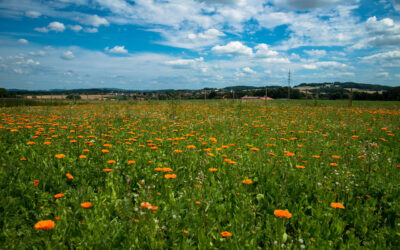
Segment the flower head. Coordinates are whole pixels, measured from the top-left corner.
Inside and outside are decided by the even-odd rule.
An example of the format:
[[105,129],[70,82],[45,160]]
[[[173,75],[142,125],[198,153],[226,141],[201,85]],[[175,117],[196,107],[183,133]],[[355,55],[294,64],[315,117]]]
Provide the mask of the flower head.
[[55,197],[53,198],[57,198],[56,199],[64,197],[64,194],[63,193],[59,193],[53,196]]
[[92,205],[92,203],[90,202],[83,202],[85,203],[81,203],[81,207],[86,208],[90,208]]
[[275,216],[278,217],[282,218],[283,217],[287,218],[291,218],[292,214],[289,211],[285,210],[275,210],[274,213]]
[[329,205],[333,208],[345,209],[345,207],[340,203],[332,203]]
[[233,234],[227,231],[223,231],[225,232],[221,232],[221,235],[225,238],[233,236],[231,235]]
[[52,220],[43,220],[38,222],[34,225],[34,228],[37,230],[41,229],[44,230],[49,230],[53,228],[54,228],[55,224],[56,223]]
[[253,182],[253,181],[249,179],[245,179],[241,182],[244,184],[252,184]]

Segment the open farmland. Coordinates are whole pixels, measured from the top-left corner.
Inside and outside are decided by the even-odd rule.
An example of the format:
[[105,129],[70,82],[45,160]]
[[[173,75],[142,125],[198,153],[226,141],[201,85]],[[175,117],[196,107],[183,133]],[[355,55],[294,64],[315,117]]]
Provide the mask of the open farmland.
[[0,210],[2,214],[0,240],[0,249],[48,248],[89,248],[104,249],[127,248],[159,249],[166,248],[197,248],[248,249],[265,248],[322,249],[333,248],[358,249],[363,247],[371,249],[394,249],[400,246],[400,139],[400,117],[399,102],[376,106],[374,102],[356,103],[357,107],[351,108],[343,107],[336,102],[327,102],[318,107],[310,107],[301,102],[281,101],[236,103],[228,101],[214,101],[206,103],[198,101],[127,103],[122,102],[87,105],[78,105],[2,108],[0,128]]

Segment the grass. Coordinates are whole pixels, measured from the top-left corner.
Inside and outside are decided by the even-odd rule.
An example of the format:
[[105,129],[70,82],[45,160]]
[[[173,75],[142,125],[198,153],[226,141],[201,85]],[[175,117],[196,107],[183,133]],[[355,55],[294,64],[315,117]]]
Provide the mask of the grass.
[[[215,248],[232,249],[257,248],[278,249],[282,247],[320,249],[334,248],[353,249],[394,249],[400,246],[400,193],[399,102],[353,102],[353,108],[347,108],[347,102],[321,101],[317,107],[305,106],[305,101],[270,101],[267,106],[262,102],[221,101],[163,101],[103,103],[80,105],[15,107],[1,109],[0,138],[0,205],[1,219],[0,248],[95,248],[100,249],[127,248]],[[56,226],[49,230],[34,229],[34,225],[41,220],[53,220]],[[291,218],[274,216],[274,212],[279,209],[289,211]],[[331,203],[341,203],[345,209],[331,207]],[[80,205],[85,202],[91,202],[91,207],[85,209]],[[224,238],[221,233],[226,231],[233,235]],[[60,199],[53,196],[60,193],[65,194]],[[74,179],[66,178],[69,173]]]

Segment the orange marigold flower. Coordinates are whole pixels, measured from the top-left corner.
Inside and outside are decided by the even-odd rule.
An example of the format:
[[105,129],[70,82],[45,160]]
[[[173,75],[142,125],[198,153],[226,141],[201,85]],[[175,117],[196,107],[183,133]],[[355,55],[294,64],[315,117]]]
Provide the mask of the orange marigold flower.
[[80,155],[79,157],[80,159],[84,159],[88,157],[85,155]]
[[64,194],[63,193],[59,193],[55,195],[54,194],[54,198],[60,198],[64,197]]
[[209,168],[209,171],[214,172],[219,171],[215,168]]
[[59,216],[55,216],[54,219],[56,220],[60,220],[62,218]]
[[73,179],[75,178],[70,174],[68,172],[66,175],[67,178],[72,180]]
[[107,163],[112,164],[117,162],[114,160],[108,160]]
[[329,205],[333,208],[337,208],[344,209],[346,208],[340,203],[332,203]]
[[190,149],[196,149],[196,146],[192,145],[188,145],[187,148]]
[[172,179],[176,178],[176,175],[174,174],[166,174],[165,177],[167,179]]
[[305,167],[300,165],[296,165],[296,168],[303,169],[305,169]]
[[317,155],[313,155],[312,157],[317,159],[321,157]]
[[227,238],[227,237],[231,237],[232,235],[230,232],[226,231],[222,232],[221,233],[222,237]]
[[331,166],[337,167],[339,165],[336,163],[330,163],[330,167]]
[[36,142],[30,141],[25,144],[29,145],[33,145],[37,143]]
[[252,184],[253,183],[252,180],[248,179],[245,179],[241,182],[244,184]]
[[103,169],[104,172],[113,172],[115,170],[113,169]]
[[275,210],[274,213],[275,216],[278,217],[282,218],[283,217],[287,218],[291,218],[292,214],[289,211],[285,210]]
[[154,170],[158,172],[162,172],[163,170],[163,168],[155,168]]
[[59,158],[63,158],[67,155],[63,154],[56,154],[55,157],[61,159]]
[[45,145],[49,145],[53,143],[52,142],[46,141],[44,143]]
[[20,158],[20,161],[26,161],[28,159],[24,158]]
[[151,209],[152,211],[156,211],[158,208],[158,206],[152,206]]
[[259,149],[254,147],[249,149],[252,151],[259,151]]
[[129,160],[128,163],[129,164],[135,164],[137,162],[133,160]]
[[110,151],[106,149],[105,149],[100,150],[104,153],[108,153]]
[[286,155],[289,156],[295,156],[295,153],[290,152],[286,152]]
[[44,230],[49,230],[53,228],[54,228],[55,224],[56,223],[52,220],[43,220],[38,222],[34,225],[34,228],[37,230],[41,229]]
[[339,159],[341,157],[337,155],[332,155],[332,158]]
[[182,150],[175,150],[172,152],[178,153],[182,153]]
[[198,205],[202,203],[199,201],[195,201],[195,205],[196,204]]
[[110,144],[105,144],[102,146],[107,147],[112,147],[112,145]]
[[171,172],[174,171],[170,168],[163,168],[163,171],[166,172]]
[[83,204],[82,202],[80,206],[83,208],[89,208],[93,205],[92,204],[91,202],[84,202]]
[[35,181],[34,179],[33,186],[37,186],[39,184],[39,180],[36,179]]

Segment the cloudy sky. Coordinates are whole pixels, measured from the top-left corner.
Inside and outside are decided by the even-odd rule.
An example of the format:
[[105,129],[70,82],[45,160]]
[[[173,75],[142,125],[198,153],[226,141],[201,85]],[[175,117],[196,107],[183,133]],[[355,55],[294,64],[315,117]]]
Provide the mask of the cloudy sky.
[[60,89],[111,87],[127,89],[157,89],[176,88],[199,89],[205,87],[221,87],[235,85],[284,85],[287,80],[287,71],[291,69],[293,83],[314,82],[351,81],[400,86],[400,0],[153,0],[0,0],[0,87],[24,89]]

